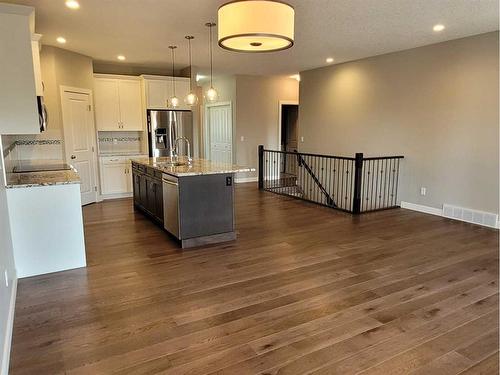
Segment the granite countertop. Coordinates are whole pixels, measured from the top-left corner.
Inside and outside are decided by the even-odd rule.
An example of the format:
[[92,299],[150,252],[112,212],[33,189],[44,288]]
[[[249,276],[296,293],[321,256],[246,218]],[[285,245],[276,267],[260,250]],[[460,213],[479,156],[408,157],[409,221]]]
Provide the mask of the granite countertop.
[[[167,164],[171,159],[167,157],[157,157],[153,158],[133,158],[132,161],[155,169],[168,174],[178,177],[202,175],[215,174],[235,173],[240,172],[251,172],[255,171],[255,168],[246,167],[224,163],[214,162],[204,159],[193,159],[192,164],[190,165],[171,166]],[[182,162],[186,162],[186,158],[180,156],[179,161]]]
[[62,185],[67,184],[80,184],[80,178],[76,170],[72,167],[68,170],[46,171],[15,173],[11,172],[6,174],[6,188],[24,188],[40,186]]
[[127,157],[125,156],[138,157],[147,157],[147,153],[133,152],[134,153],[128,152],[101,152],[100,154],[99,152],[99,157],[107,157],[122,156]]

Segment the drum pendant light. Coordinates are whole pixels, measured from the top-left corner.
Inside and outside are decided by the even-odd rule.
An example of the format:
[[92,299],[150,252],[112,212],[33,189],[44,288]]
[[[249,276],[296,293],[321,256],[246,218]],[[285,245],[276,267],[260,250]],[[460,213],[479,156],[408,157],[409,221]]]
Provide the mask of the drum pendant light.
[[267,52],[283,50],[292,47],[294,42],[294,8],[287,4],[279,1],[269,0],[237,0],[222,5],[218,10],[218,42],[219,46],[225,49],[238,52]]
[[198,98],[196,94],[194,92],[192,85],[192,61],[191,44],[191,40],[194,39],[194,36],[185,36],[185,37],[188,41],[189,60],[190,82],[190,91],[186,96],[184,99],[185,104],[189,106],[193,106],[197,104],[198,102]]
[[206,100],[211,103],[216,102],[218,99],[218,93],[213,86],[213,67],[212,36],[212,28],[217,24],[210,22],[205,24],[209,29],[209,45],[210,67],[210,87],[207,91],[205,95]]
[[174,71],[175,63],[175,52],[174,52],[177,47],[177,46],[172,45],[167,48],[171,49],[172,63],[172,95],[169,99],[169,103],[171,107],[175,108],[179,106],[179,100],[176,96],[175,83],[175,69]]

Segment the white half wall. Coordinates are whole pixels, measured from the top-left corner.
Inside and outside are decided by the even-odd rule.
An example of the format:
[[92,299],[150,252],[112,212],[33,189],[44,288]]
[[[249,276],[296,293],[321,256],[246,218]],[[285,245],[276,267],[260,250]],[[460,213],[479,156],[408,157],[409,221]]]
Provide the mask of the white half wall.
[[17,209],[9,211],[13,244],[13,250],[18,276],[20,278],[77,268],[86,266],[83,224],[79,183],[62,185],[7,189],[8,205]]
[[5,186],[5,170],[1,138],[0,141],[0,375],[6,375],[8,372],[11,342],[15,305],[17,280],[13,252],[9,220],[9,212]]

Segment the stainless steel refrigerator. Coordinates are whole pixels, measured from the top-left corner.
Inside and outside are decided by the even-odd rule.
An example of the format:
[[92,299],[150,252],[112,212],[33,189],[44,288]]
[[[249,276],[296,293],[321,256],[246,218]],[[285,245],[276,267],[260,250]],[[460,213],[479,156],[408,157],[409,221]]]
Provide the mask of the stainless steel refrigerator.
[[[193,145],[193,132],[192,111],[168,110],[147,110],[148,132],[148,148],[150,157],[171,157],[173,153],[175,140],[181,137],[185,137],[189,140],[192,149]],[[186,146],[185,142],[179,142],[178,155],[186,155]]]

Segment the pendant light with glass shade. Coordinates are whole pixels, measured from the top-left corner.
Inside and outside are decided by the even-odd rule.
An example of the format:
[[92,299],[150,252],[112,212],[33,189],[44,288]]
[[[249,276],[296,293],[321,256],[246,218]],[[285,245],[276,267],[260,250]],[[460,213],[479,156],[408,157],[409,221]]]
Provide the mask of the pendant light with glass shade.
[[210,87],[207,91],[205,95],[206,100],[211,103],[216,102],[218,99],[218,93],[214,87],[213,86],[213,63],[212,40],[212,28],[217,25],[213,22],[209,22],[205,24],[209,29],[209,45],[210,67]]
[[175,108],[179,106],[179,100],[176,96],[175,83],[175,69],[174,71],[175,65],[175,52],[174,52],[177,47],[177,46],[172,45],[167,48],[171,49],[172,61],[172,95],[169,99],[169,103],[171,107]]
[[186,96],[184,99],[185,104],[189,106],[193,106],[197,104],[198,102],[198,98],[196,94],[194,92],[192,85],[192,61],[191,44],[191,40],[194,39],[194,36],[189,35],[184,38],[188,40],[189,61],[190,83],[190,91]]

